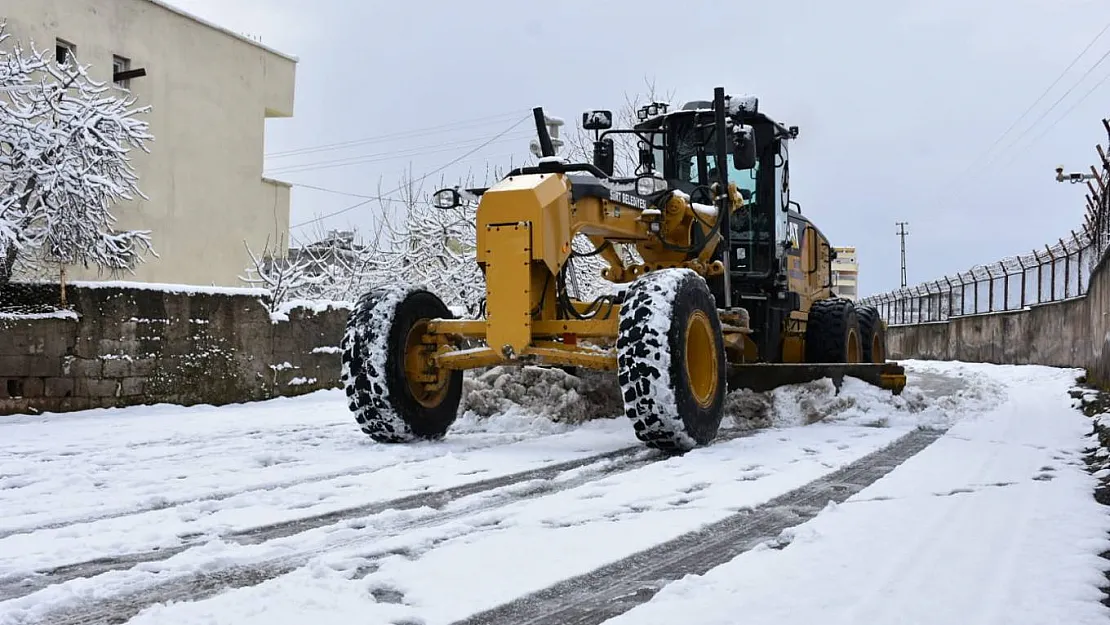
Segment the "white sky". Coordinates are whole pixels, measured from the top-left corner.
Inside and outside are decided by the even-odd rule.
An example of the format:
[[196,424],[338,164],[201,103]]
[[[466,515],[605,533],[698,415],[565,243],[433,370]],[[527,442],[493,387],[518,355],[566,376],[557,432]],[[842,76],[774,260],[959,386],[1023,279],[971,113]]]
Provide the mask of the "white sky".
[[[1110,49],[1108,30],[1028,116],[984,159],[992,145],[1110,21],[1110,6],[1099,0],[839,0],[745,0],[513,2],[502,0],[380,2],[369,0],[170,0],[176,5],[299,57],[295,118],[269,121],[267,154],[372,138],[351,147],[267,159],[267,173],[284,180],[358,194],[390,191],[408,167],[418,177],[466,153],[539,105],[569,121],[591,108],[619,108],[626,94],[641,92],[648,77],[677,100],[710,99],[715,86],[760,96],[762,111],[802,130],[791,152],[792,197],[836,245],[857,246],[863,295],[899,286],[899,243],[894,222],[908,220],[908,275],[912,284],[1037,247],[1080,227],[1086,187],[1055,182],[1054,167],[1081,172],[1095,161],[1095,143],[1107,143],[1100,119],[1110,115],[1110,57],[1103,61],[1030,131],[1029,127]],[[531,126],[529,122],[444,173],[451,185],[470,168],[481,177],[487,165],[527,157]],[[292,224],[351,206],[360,199],[300,187],[293,192]],[[370,231],[382,207],[375,202],[312,226]],[[458,128],[415,132],[454,123]]]

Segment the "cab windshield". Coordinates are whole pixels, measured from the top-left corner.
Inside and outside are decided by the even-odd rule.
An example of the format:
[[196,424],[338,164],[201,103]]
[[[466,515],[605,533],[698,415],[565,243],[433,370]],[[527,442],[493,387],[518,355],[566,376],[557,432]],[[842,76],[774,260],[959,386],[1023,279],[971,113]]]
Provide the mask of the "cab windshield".
[[[728,180],[735,184],[744,197],[744,207],[732,214],[730,221],[734,270],[745,272],[765,272],[770,270],[775,225],[770,218],[772,211],[760,209],[759,200],[767,200],[758,188],[762,159],[750,170],[737,170],[732,164],[732,158],[727,158]],[[694,116],[682,120],[673,120],[670,139],[673,146],[673,162],[666,165],[665,170],[677,189],[691,195],[696,202],[709,203],[707,189],[698,187],[707,187],[718,181],[717,160],[713,152],[713,128],[694,128]],[[699,158],[699,147],[704,155]]]

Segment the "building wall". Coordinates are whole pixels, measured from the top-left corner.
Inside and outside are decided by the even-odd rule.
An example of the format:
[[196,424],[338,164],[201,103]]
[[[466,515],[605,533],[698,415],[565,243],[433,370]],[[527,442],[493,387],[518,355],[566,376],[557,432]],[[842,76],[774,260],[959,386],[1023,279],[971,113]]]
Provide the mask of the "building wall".
[[[151,154],[133,153],[133,161],[140,178],[139,187],[148,197],[116,206],[117,228],[151,230],[156,257],[150,257],[124,279],[153,282],[235,286],[249,263],[244,241],[257,251],[273,242],[289,240],[289,187],[262,178],[266,117],[291,117],[294,103],[295,60],[193,19],[150,0],[6,0],[0,9],[0,19],[8,21],[8,32],[25,46],[54,51],[56,37],[75,44],[78,62],[92,66],[90,72],[95,79],[111,82],[113,54],[129,58],[132,69],[145,68],[147,76],[132,80],[130,87],[140,106],[154,107],[145,117],[155,138],[149,146]],[[70,269],[72,279],[97,279],[96,270]]]
[[858,265],[855,247],[834,247],[838,257],[832,261],[833,281],[833,290],[837,295],[854,300],[858,299]]

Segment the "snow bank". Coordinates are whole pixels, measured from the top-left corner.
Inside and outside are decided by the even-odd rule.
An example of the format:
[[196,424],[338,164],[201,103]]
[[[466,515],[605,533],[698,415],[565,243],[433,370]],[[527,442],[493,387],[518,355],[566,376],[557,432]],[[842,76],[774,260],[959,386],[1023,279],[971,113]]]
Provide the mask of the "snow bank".
[[[983,408],[1001,399],[1001,387],[980,374],[958,371],[921,382],[911,370],[909,384],[899,396],[854,378],[846,378],[839,392],[830,378],[802,384],[784,386],[769,392],[756,392],[746,389],[733,390],[726,396],[722,428],[753,429],[797,427],[824,421],[871,427],[911,426],[947,426],[961,416],[961,411]],[[576,424],[592,420],[623,417],[623,406],[616,376],[613,372],[582,370],[573,373],[557,368],[529,367],[497,367],[467,373],[464,382],[463,400],[460,408],[461,418],[475,425],[483,420],[506,415],[517,418],[525,414],[554,423]],[[962,382],[963,388],[955,388],[954,382]]]
[[[919,385],[915,372],[911,370],[907,386],[899,396],[855,378],[846,377],[839,391],[831,379],[827,378],[807,383],[780,387],[769,392],[759,393],[744,389],[733,391],[726,397],[725,416],[733,420],[733,427],[748,428],[804,426],[821,421],[873,427],[910,426],[948,426],[960,417],[962,411],[981,409],[1002,398],[1000,387],[982,376],[961,372],[953,372],[939,378],[948,384],[936,389],[937,382],[930,379],[929,384]],[[963,382],[963,388],[955,388],[953,381]]]
[[491,417],[498,414],[524,412],[560,423],[580,423],[588,420],[614,418],[622,415],[623,407],[615,374],[611,372],[582,370],[572,374],[563,369],[526,366],[522,367],[497,367],[478,372],[464,380],[463,401],[460,409],[465,413],[470,412],[479,417]]

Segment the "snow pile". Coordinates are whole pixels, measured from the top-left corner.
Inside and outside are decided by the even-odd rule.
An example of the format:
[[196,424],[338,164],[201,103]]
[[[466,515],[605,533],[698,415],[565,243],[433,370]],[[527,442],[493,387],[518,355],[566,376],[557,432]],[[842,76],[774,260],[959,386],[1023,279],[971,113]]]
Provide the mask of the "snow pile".
[[[798,427],[824,421],[869,427],[922,426],[947,426],[968,411],[976,411],[1002,399],[1001,388],[975,373],[960,370],[925,378],[931,370],[911,371],[908,384],[900,396],[852,377],[845,378],[839,391],[830,378],[800,384],[783,386],[768,392],[739,389],[729,392],[725,400],[722,428],[747,430]],[[558,367],[498,367],[466,373],[460,413],[462,419],[473,424],[506,416],[515,420],[523,416],[554,423],[576,424],[588,421],[621,417],[624,410],[616,375],[612,372],[580,369],[574,374]]]
[[574,375],[563,369],[525,366],[521,367],[497,367],[482,371],[464,379],[464,393],[460,410],[488,418],[499,414],[524,412],[560,423],[579,423],[590,420],[621,417],[623,408],[615,374],[611,372],[580,370]]
[[942,388],[939,394],[934,395],[932,386],[915,387],[916,378],[912,375],[900,396],[852,377],[846,377],[839,391],[832,380],[827,378],[802,384],[783,386],[763,394],[744,389],[733,391],[726,397],[725,416],[734,420],[734,427],[750,428],[773,427],[797,427],[823,421],[870,427],[885,427],[911,425],[932,426],[948,426],[964,411],[985,407],[1001,398],[999,387],[986,382],[980,375],[961,378],[966,384],[965,389]]

